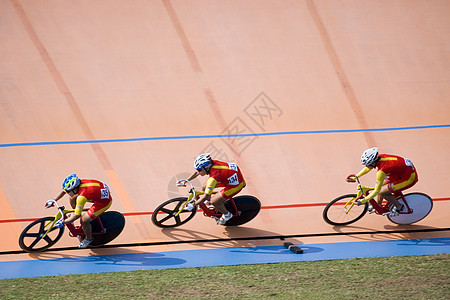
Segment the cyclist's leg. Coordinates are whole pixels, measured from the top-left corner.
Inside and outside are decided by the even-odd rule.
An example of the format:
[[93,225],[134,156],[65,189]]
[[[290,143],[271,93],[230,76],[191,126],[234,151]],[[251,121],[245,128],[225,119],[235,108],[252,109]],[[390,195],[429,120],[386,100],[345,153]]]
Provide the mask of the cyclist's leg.
[[381,199],[384,199],[393,204],[396,208],[400,209],[402,206],[396,198],[391,192],[389,189],[389,185],[383,187],[380,192]]
[[94,202],[94,203],[87,212],[82,214],[81,219],[81,224],[83,228],[87,240],[91,240],[93,239],[92,234],[92,229],[91,222],[104,212],[111,206],[112,202],[112,200],[106,203],[102,202]]
[[[376,201],[379,206],[382,206],[382,203],[384,198],[381,194],[381,190],[379,195],[377,195],[377,197]],[[385,179],[382,186],[385,187],[388,183],[387,179],[386,181]]]
[[223,189],[222,191],[221,191],[217,193],[212,196],[210,201],[211,203],[217,210],[218,211],[223,214],[227,214],[228,212],[224,204],[227,200],[222,194]]
[[236,186],[228,186],[223,189],[218,193],[214,195],[211,199],[211,204],[213,204],[216,209],[223,214],[225,214],[229,213],[224,204],[226,202],[225,201],[229,200],[240,192],[245,186],[245,180],[238,185]]
[[385,199],[391,203],[397,208],[400,209],[403,205],[398,201],[394,195],[394,193],[399,192],[400,192],[409,188],[416,184],[418,180],[417,175],[414,171],[407,180],[400,180],[390,183],[383,187],[380,193],[384,199]]
[[85,234],[85,238],[88,240],[93,240],[92,233],[92,227],[90,223],[93,220],[88,213],[90,211],[83,213],[82,212],[81,221],[81,225]]

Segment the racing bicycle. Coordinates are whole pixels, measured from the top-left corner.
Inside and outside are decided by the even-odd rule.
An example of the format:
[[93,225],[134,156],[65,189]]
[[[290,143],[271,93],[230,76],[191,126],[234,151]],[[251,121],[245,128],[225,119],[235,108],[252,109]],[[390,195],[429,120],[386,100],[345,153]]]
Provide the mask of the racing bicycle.
[[[404,204],[404,209],[397,214],[391,213],[393,205],[385,200],[380,206],[374,198],[363,204],[358,205],[358,201],[362,199],[370,193],[374,188],[372,187],[362,186],[358,178],[352,174],[356,178],[357,184],[357,194],[349,194],[338,197],[327,204],[323,211],[323,217],[324,221],[331,225],[348,225],[359,220],[368,212],[387,217],[392,222],[398,224],[411,224],[419,221],[425,218],[432,210],[433,204],[431,197],[423,193],[415,192],[403,195],[401,191],[394,192],[394,195],[401,204]],[[370,211],[369,206],[372,206]]]
[[[193,218],[197,211],[198,210],[196,205],[191,211],[185,209],[188,203],[192,203],[200,197],[205,192],[196,190],[191,182],[187,180],[180,180],[178,186],[183,186],[187,183],[190,187],[188,197],[177,197],[164,202],[156,208],[152,214],[151,219],[154,225],[163,228],[177,227],[186,223]],[[248,195],[243,195],[234,197],[224,203],[227,210],[233,214],[233,217],[224,224],[224,226],[234,226],[241,225],[248,222],[258,215],[261,208],[261,203],[256,197]],[[221,217],[222,213],[218,212],[215,207],[204,202],[198,205],[203,213],[204,216],[213,218],[217,220]]]
[[[59,228],[54,226],[57,221],[65,219],[68,213],[73,213],[75,209],[67,209],[63,206],[59,206],[57,202],[53,200],[53,204],[58,210],[57,214],[53,217],[45,217],[34,221],[27,226],[22,232],[19,238],[19,245],[25,252],[37,252],[45,250],[57,243],[64,233],[65,226],[69,231],[69,236],[76,237],[81,241],[85,236],[81,225],[76,226],[72,223]],[[116,211],[108,211],[91,221],[92,229],[92,234],[94,241],[88,246],[100,246],[110,242],[118,236],[122,231],[125,225],[125,219],[123,215]]]

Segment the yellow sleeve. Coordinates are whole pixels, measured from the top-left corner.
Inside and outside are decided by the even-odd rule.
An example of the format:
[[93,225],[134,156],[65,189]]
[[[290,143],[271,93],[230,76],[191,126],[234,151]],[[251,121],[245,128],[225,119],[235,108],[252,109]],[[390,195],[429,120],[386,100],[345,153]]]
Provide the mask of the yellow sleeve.
[[370,200],[379,194],[381,190],[386,174],[382,171],[378,171],[376,174],[376,185],[374,190],[372,190],[372,192],[363,199],[362,198],[361,203],[364,203]]
[[213,191],[217,184],[217,182],[214,178],[210,177],[209,177],[207,181],[205,190],[205,194],[211,195]]
[[366,167],[365,167],[355,175],[359,178],[364,175],[371,171],[373,169]]
[[88,199],[86,197],[82,196],[78,196],[77,198],[75,210],[75,214],[81,216],[84,206]]

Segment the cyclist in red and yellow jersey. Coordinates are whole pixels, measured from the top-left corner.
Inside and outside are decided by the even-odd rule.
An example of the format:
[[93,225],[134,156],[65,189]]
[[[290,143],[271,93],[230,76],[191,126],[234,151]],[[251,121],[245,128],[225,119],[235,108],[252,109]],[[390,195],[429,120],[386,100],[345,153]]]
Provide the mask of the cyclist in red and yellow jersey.
[[[90,179],[79,179],[76,174],[72,174],[65,179],[63,183],[63,191],[53,200],[57,201],[62,198],[65,194],[68,194],[70,198],[70,204],[75,211],[72,215],[63,221],[58,221],[55,225],[60,228],[67,224],[72,223],[81,217],[80,223],[86,236],[84,240],[82,240],[78,246],[80,248],[86,248],[93,242],[92,229],[90,222],[95,219],[109,208],[112,203],[112,198],[108,186],[101,181]],[[86,202],[93,202],[93,205],[85,213],[83,210]],[[50,199],[45,206],[49,208],[52,204]]]
[[350,175],[347,179],[348,182],[355,182],[354,176],[360,177],[366,174],[374,168],[377,168],[375,189],[363,199],[359,202],[364,203],[378,195],[377,202],[379,205],[384,198],[395,206],[392,212],[395,215],[403,209],[404,205],[400,204],[394,195],[395,192],[402,191],[411,187],[417,183],[418,177],[416,170],[412,162],[408,159],[396,155],[378,154],[378,149],[375,147],[364,151],[361,157],[361,163],[366,166],[355,175]]
[[[212,160],[209,153],[199,155],[194,162],[194,167],[197,171],[192,174],[188,180],[192,180],[198,176],[206,176],[208,173],[209,177],[204,187],[205,194],[198,200],[188,209],[192,209],[196,205],[200,204],[206,201],[210,201],[213,206],[222,214],[221,218],[216,222],[220,225],[225,224],[228,220],[232,218],[232,213],[227,210],[224,203],[240,192],[245,187],[246,183],[240,170],[235,163],[229,163],[216,160]],[[212,192],[217,187],[224,187],[221,191],[212,196]]]

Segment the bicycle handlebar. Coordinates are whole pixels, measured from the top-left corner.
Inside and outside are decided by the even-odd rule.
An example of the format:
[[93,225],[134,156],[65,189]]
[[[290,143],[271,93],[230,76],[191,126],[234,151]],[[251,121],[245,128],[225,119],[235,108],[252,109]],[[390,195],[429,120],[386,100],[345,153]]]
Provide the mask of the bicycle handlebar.
[[48,200],[50,201],[55,205],[60,212],[61,213],[61,217],[60,220],[64,220],[64,206],[59,206],[58,202],[54,200]]
[[196,199],[196,191],[191,181],[184,179],[182,179],[178,181],[176,185],[179,186],[185,186],[185,185],[187,182],[190,186],[192,188],[188,191],[191,193],[193,193],[193,198],[191,199]]

